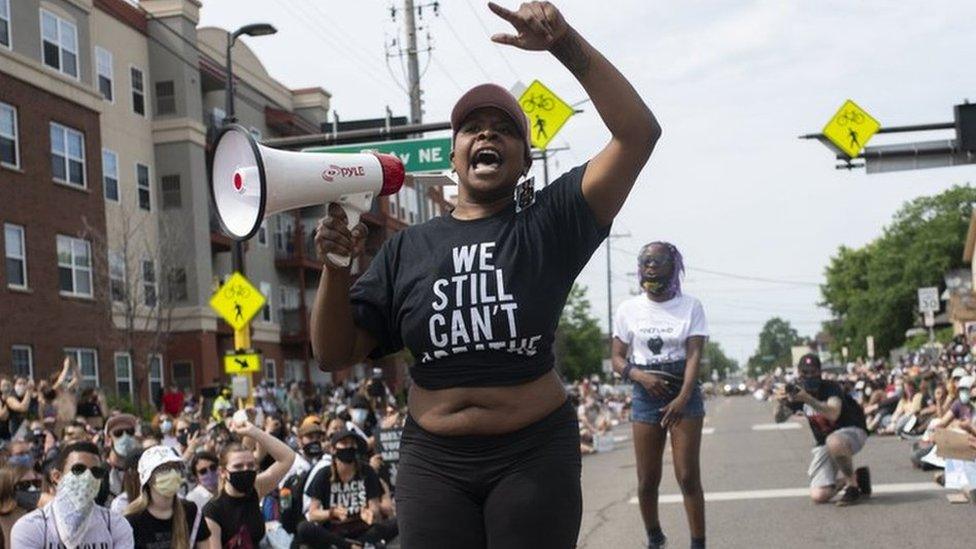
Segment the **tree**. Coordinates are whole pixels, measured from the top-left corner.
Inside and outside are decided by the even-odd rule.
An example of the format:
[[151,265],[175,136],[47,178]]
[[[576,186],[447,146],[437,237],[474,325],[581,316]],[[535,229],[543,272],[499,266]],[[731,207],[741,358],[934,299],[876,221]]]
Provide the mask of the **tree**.
[[944,272],[963,266],[962,255],[973,207],[976,202],[976,189],[969,186],[955,186],[937,195],[921,197],[905,203],[895,215],[880,237],[860,248],[840,247],[826,269],[826,282],[821,286],[822,306],[828,307],[834,318],[823,327],[833,340],[834,352],[847,344],[852,356],[866,356],[866,336],[874,336],[876,352],[882,356],[905,342],[905,334],[917,321],[916,300],[917,288],[927,286],[942,286]]
[[771,371],[778,367],[789,368],[792,362],[792,347],[801,344],[803,340],[789,322],[778,317],[774,317],[766,322],[759,336],[759,343],[756,353],[749,358],[747,365],[747,375],[754,377]]
[[[137,412],[142,413],[145,403],[142,397],[148,393],[148,377],[151,357],[162,355],[173,333],[173,315],[177,302],[185,299],[185,271],[178,269],[183,234],[172,224],[163,222],[152,226],[146,224],[157,222],[152,216],[123,207],[118,213],[117,226],[112,228],[115,238],[110,240],[108,235],[95,230],[84,218],[85,238],[92,241],[94,266],[101,272],[109,274],[109,284],[98,287],[98,301],[108,307],[115,330],[103,344],[120,350],[128,355],[130,363],[132,404]],[[129,395],[118,394],[119,399],[128,399]]]
[[724,379],[733,372],[738,370],[739,366],[737,362],[726,355],[717,342],[707,341],[704,350],[699,373],[699,379],[703,381],[711,381],[712,371],[718,372],[719,379]]
[[568,379],[577,380],[602,373],[602,363],[607,345],[596,320],[590,314],[590,304],[586,296],[586,287],[574,284],[571,290],[561,315],[556,337],[556,350],[557,362],[563,375]]

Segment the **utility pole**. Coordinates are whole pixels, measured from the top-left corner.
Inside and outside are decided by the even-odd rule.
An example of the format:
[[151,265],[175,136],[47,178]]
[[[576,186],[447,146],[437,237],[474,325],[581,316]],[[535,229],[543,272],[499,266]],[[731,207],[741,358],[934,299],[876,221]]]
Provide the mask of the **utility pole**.
[[409,90],[411,114],[411,123],[418,124],[422,122],[422,106],[417,44],[417,36],[414,0],[404,0],[404,20],[406,29]]

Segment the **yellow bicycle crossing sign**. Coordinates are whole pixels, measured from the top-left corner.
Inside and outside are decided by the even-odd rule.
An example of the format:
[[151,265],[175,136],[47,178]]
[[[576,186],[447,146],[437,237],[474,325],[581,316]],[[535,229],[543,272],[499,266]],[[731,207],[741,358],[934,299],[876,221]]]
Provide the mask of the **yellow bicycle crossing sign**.
[[245,327],[250,321],[265,304],[266,300],[264,295],[256,288],[242,275],[235,271],[210,299],[210,306],[235,330],[239,330]]
[[824,127],[823,134],[834,145],[850,158],[856,157],[863,149],[869,140],[880,128],[880,123],[850,99],[848,99]]
[[519,99],[519,103],[529,120],[532,147],[544,149],[567,121],[574,113],[574,109],[538,80],[534,80],[525,90]]

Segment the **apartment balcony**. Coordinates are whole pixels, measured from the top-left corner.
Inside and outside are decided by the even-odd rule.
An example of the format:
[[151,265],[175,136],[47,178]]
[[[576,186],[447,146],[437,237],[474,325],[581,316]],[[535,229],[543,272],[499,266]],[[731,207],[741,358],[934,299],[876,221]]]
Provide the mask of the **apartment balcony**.
[[221,229],[215,213],[211,211],[209,217],[211,253],[230,252],[233,245],[233,239],[232,239],[224,234]]
[[275,263],[278,268],[288,269],[292,268],[307,269],[320,272],[323,264],[317,259],[313,234],[306,234],[303,228],[300,226],[286,232],[280,232],[275,235]]
[[309,333],[308,318],[300,308],[279,308],[280,331],[281,345],[307,345],[309,341]]

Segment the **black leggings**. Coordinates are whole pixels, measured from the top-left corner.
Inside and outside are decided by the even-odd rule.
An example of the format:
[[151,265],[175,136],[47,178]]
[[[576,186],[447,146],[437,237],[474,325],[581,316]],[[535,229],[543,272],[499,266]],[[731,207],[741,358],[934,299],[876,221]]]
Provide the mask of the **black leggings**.
[[298,548],[304,546],[316,548],[333,546],[339,549],[349,549],[352,545],[349,540],[367,543],[375,543],[381,541],[389,541],[397,536],[397,523],[395,519],[375,523],[359,535],[353,536],[343,536],[318,523],[303,520],[298,526],[292,544],[292,548]]
[[440,436],[425,431],[408,416],[402,435],[396,494],[400,538],[403,549],[463,548],[468,549],[568,549],[576,546],[582,512],[580,440],[577,416],[569,401],[538,422],[512,433],[486,436]]

